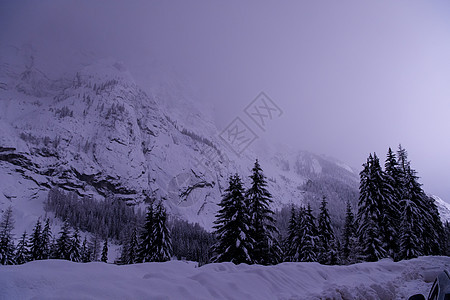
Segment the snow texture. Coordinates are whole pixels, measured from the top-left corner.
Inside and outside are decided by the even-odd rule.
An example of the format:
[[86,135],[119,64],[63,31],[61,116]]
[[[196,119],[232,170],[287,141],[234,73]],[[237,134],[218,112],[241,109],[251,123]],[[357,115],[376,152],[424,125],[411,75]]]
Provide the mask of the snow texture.
[[413,260],[396,262],[386,259],[373,263],[363,263],[347,266],[327,266],[316,263],[284,263],[274,266],[265,266],[227,263],[211,264],[198,267],[194,262],[173,261],[162,263],[148,263],[120,266],[96,262],[84,264],[58,260],[35,261],[19,266],[1,266],[0,271],[0,294],[3,299],[169,299],[331,299],[404,299],[416,293],[427,294],[436,275],[444,269],[450,269],[450,257],[421,257]]

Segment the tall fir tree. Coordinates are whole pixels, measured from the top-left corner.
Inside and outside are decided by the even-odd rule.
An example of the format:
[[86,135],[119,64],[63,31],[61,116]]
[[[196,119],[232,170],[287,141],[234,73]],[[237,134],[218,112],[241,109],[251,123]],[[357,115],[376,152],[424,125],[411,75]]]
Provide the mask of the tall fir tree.
[[30,253],[28,247],[27,236],[26,231],[25,231],[20,239],[16,248],[15,256],[15,260],[16,264],[23,264],[29,261],[30,261]]
[[107,237],[104,241],[104,242],[102,250],[101,261],[106,263],[108,259],[108,241]]
[[363,169],[360,173],[360,194],[358,206],[357,222],[358,226],[357,232],[359,245],[361,251],[360,255],[363,260],[370,261],[376,261],[387,256],[386,250],[383,245],[382,236],[382,229],[379,227],[383,219],[383,210],[380,206],[382,202],[380,199],[380,178],[377,176],[379,163],[377,167],[377,162],[370,154],[366,164],[363,165]]
[[267,189],[267,183],[265,177],[257,159],[250,175],[251,185],[245,194],[246,204],[250,219],[250,234],[255,243],[251,256],[252,256],[254,263],[266,265],[278,263],[281,259],[281,249],[276,238],[278,231],[275,226],[274,213],[269,205],[273,202],[271,193]]
[[91,254],[90,259],[92,261],[99,261],[100,253],[101,240],[98,234],[92,234],[88,246],[90,254]]
[[[396,155],[389,146],[385,164],[386,183],[391,187],[392,198],[391,207],[386,208],[386,216],[390,226],[393,230],[388,231],[388,235],[384,238],[387,245],[387,250],[392,258],[396,260],[399,250],[399,230],[401,221],[399,217],[401,213],[401,207],[400,203],[402,199],[404,189],[403,186],[404,173],[397,160]],[[402,154],[403,156],[402,161],[406,161],[404,156],[406,152],[402,149]]]
[[370,171],[371,173],[371,180],[373,184],[371,192],[374,198],[377,203],[377,207],[380,213],[380,217],[378,225],[380,230],[380,237],[382,241],[382,246],[386,251],[386,255],[390,256],[394,258],[396,249],[397,251],[398,227],[397,220],[399,213],[395,200],[396,194],[392,186],[390,177],[382,170],[379,159],[374,152],[372,167]]
[[154,250],[155,230],[155,213],[153,203],[151,203],[148,207],[144,226],[143,226],[140,238],[141,241],[139,245],[138,256],[138,260],[141,262],[149,262],[153,261]]
[[399,259],[409,259],[419,257],[417,256],[422,255],[420,241],[418,235],[421,232],[418,232],[417,228],[420,228],[420,211],[415,202],[411,200],[407,199],[403,199],[401,204],[403,208],[401,217],[400,240],[400,248]]
[[343,261],[347,263],[351,263],[356,261],[356,249],[357,245],[356,238],[356,232],[354,216],[351,205],[349,201],[347,201],[346,215],[343,233],[342,253],[342,257]]
[[70,260],[71,239],[70,236],[70,227],[69,222],[65,221],[60,232],[60,235],[56,242],[56,254],[55,252],[56,257],[54,258],[61,259]]
[[312,210],[310,204],[308,204],[306,210],[299,214],[300,222],[299,220],[301,236],[300,261],[307,262],[314,262],[318,261],[317,252],[318,254],[318,247],[319,239],[317,233],[317,229],[315,223],[315,219],[312,213]]
[[74,262],[80,262],[82,261],[81,248],[81,239],[78,228],[76,228],[71,238],[70,243],[69,255],[69,259]]
[[155,216],[154,231],[154,243],[152,251],[152,261],[161,262],[170,260],[173,255],[173,251],[171,239],[169,231],[166,222],[167,218],[166,211],[161,201],[156,208]]
[[300,249],[301,243],[300,245],[299,228],[299,219],[295,208],[293,204],[291,207],[291,212],[289,221],[288,226],[288,234],[286,239],[284,243],[284,250],[285,256],[284,261],[295,262],[299,261],[300,255]]
[[82,244],[80,254],[81,258],[81,262],[85,263],[90,262],[90,254],[88,245],[87,240],[87,238],[85,237]]
[[42,235],[42,228],[41,224],[40,219],[38,219],[34,228],[29,242],[30,244],[30,259],[33,260],[38,260],[43,259]]
[[50,258],[51,250],[52,232],[51,234],[50,221],[48,217],[45,222],[44,229],[43,227],[41,238],[42,260],[43,259],[48,259]]
[[0,223],[0,264],[5,265],[10,265],[15,264],[15,257],[14,253],[15,249],[14,242],[14,237],[12,231],[14,228],[14,219],[12,213],[12,208],[11,206],[7,208],[2,216],[2,219]]
[[246,263],[250,264],[254,262],[251,256],[255,242],[252,238],[250,232],[250,218],[245,203],[244,193],[241,180],[237,173],[229,178],[229,186],[224,192],[222,199],[219,205],[220,209],[216,215],[216,219],[214,223],[215,235],[217,238],[217,242],[213,247],[214,256],[212,261],[216,262],[232,262],[236,264],[242,263]]
[[318,219],[318,238],[319,244],[318,246],[319,250],[319,254],[318,261],[323,264],[337,264],[337,257],[336,240],[332,226],[331,221],[327,207],[326,197],[324,196],[321,203],[320,211]]
[[143,262],[140,257],[139,252],[140,245],[137,237],[137,229],[134,227],[128,239],[123,243],[120,261],[121,264],[132,264],[140,262]]

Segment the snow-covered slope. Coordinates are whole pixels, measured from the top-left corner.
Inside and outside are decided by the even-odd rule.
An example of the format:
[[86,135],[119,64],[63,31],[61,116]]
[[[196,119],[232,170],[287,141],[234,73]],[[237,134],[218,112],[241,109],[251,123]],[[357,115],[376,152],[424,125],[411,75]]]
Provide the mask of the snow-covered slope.
[[2,49],[0,59],[0,210],[12,204],[16,221],[16,232],[20,233],[25,229],[29,229],[39,216],[44,214],[43,203],[50,188],[57,187],[76,192],[79,196],[88,196],[100,199],[113,195],[137,205],[145,205],[145,200],[149,195],[164,198],[169,212],[210,229],[229,174],[237,172],[243,176],[246,183],[255,158],[259,157],[273,195],[275,209],[290,203],[311,203],[315,209],[324,194],[328,197],[334,217],[343,216],[345,200],[349,199],[355,206],[357,199],[358,176],[346,165],[334,159],[301,151],[279,151],[257,155],[249,148],[238,158],[219,136],[220,131],[215,127],[207,110],[195,102],[192,95],[180,81],[168,78],[165,84],[160,82],[143,91],[123,64],[112,59],[91,59],[86,55],[80,55],[79,63],[73,63],[63,75],[53,71],[31,47]]
[[437,196],[433,195],[431,197],[435,200],[435,204],[437,205],[441,218],[444,221],[450,221],[450,204],[446,202]]
[[164,263],[149,263],[121,266],[102,263],[90,263],[84,264],[58,260],[36,261],[17,266],[3,266],[0,270],[0,295],[5,299],[169,299],[304,299],[406,299],[413,294],[420,293],[427,294],[436,275],[444,269],[450,269],[450,257],[423,257],[395,263],[387,259],[374,263],[363,263],[347,266],[327,266],[316,263],[284,263],[274,266],[244,265],[235,265],[231,263],[209,264],[198,268],[195,262],[172,261]]

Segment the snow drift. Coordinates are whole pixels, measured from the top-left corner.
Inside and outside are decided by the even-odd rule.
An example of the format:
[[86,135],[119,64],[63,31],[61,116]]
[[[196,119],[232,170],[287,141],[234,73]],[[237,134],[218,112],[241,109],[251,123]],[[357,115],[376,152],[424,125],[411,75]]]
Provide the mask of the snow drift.
[[450,269],[450,257],[423,257],[407,261],[395,262],[388,259],[373,263],[363,263],[347,266],[326,266],[315,263],[283,263],[275,266],[237,265],[230,263],[210,264],[198,268],[195,262],[172,261],[164,263],[149,263],[121,266],[102,263],[90,263],[84,264],[58,260],[36,261],[17,266],[1,266],[0,271],[0,298],[5,299],[173,299],[307,299],[404,299],[415,293],[428,293],[435,276],[444,269]]

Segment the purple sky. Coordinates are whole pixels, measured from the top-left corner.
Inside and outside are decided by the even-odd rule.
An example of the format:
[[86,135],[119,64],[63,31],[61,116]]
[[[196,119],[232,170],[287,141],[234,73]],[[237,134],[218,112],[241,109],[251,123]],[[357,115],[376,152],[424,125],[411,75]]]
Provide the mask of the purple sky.
[[1,1],[0,6],[0,44],[30,42],[45,50],[56,61],[67,63],[72,49],[92,51],[101,56],[112,56],[125,62],[142,83],[154,62],[172,67],[189,80],[201,99],[214,105],[219,129],[225,127],[261,90],[271,96],[284,111],[283,117],[273,123],[262,137],[269,141],[283,143],[318,153],[330,154],[358,168],[365,160],[369,152],[376,151],[383,159],[388,146],[396,147],[400,142],[408,149],[414,167],[422,178],[426,190],[450,201],[450,118],[450,3],[445,1],[265,1],[183,1]]

